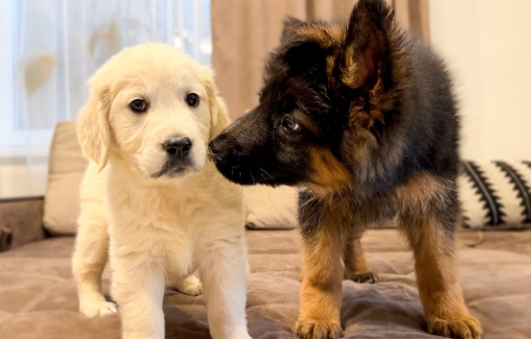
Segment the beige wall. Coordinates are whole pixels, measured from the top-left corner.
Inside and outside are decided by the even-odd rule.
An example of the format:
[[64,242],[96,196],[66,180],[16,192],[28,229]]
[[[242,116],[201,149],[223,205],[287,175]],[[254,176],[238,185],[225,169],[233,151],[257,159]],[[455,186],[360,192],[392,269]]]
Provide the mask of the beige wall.
[[531,18],[531,0],[430,0],[430,18],[431,42],[447,61],[456,81],[456,85],[463,120],[462,141],[462,154],[464,158],[479,160],[504,159],[531,159]]

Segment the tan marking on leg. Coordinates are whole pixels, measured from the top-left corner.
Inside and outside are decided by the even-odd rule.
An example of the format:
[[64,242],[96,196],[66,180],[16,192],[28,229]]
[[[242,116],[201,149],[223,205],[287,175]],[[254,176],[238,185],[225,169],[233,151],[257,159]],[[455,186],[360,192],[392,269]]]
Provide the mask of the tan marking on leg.
[[450,182],[446,182],[440,179],[439,179],[428,173],[422,173],[412,178],[404,185],[397,189],[395,193],[396,201],[399,201],[403,205],[400,207],[408,207],[418,209],[419,213],[426,210],[429,206],[429,204],[434,202],[436,203],[444,201],[446,195],[450,190],[455,189],[451,187]]
[[329,218],[320,225],[321,231],[311,239],[303,239],[302,253],[303,257],[303,276],[300,296],[301,300],[300,313],[295,329],[296,334],[302,338],[322,339],[329,338],[337,338],[341,336],[342,332],[340,324],[340,308],[341,304],[343,269],[341,263],[342,250],[341,233],[341,225],[337,225],[334,221]]
[[379,279],[378,275],[372,271],[365,258],[361,243],[361,238],[352,239],[350,237],[345,244],[344,253],[345,274],[345,278],[360,283],[368,282],[369,283],[376,283]]
[[403,225],[413,249],[416,261],[415,266],[420,297],[424,310],[425,317],[428,325],[428,331],[432,334],[455,338],[475,338],[480,336],[481,328],[477,320],[469,316],[463,299],[456,272],[453,243],[441,223],[434,216],[419,216],[418,221],[410,225]]

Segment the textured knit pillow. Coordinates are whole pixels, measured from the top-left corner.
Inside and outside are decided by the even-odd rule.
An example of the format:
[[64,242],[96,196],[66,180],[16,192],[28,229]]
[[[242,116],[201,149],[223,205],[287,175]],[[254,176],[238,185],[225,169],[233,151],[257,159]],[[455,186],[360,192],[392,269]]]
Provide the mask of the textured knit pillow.
[[526,228],[531,227],[531,161],[503,161],[481,162],[463,161],[459,178],[459,192],[461,207],[462,227],[470,229],[503,229]]

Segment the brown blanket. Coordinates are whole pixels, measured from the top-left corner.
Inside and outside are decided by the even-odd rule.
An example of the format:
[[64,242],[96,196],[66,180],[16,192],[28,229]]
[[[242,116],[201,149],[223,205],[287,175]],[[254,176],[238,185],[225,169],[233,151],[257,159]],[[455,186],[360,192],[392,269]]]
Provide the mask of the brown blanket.
[[[0,255],[0,339],[7,339],[86,339],[119,338],[119,319],[116,315],[90,319],[79,313],[75,289],[70,270],[70,257],[73,247],[73,238],[54,238],[24,246]],[[516,232],[459,233],[457,241],[461,282],[470,312],[482,322],[486,339],[531,339],[531,231]],[[395,230],[375,230],[367,233],[363,240],[368,260],[381,279],[379,283],[372,285],[344,281],[342,320],[346,338],[430,338],[426,332],[416,288],[412,256]],[[254,339],[277,338],[294,338],[291,329],[297,317],[300,262],[297,231],[247,231],[252,274],[249,281],[247,311],[250,334]],[[204,301],[202,297],[188,297],[168,288],[164,304],[167,338],[209,338]]]

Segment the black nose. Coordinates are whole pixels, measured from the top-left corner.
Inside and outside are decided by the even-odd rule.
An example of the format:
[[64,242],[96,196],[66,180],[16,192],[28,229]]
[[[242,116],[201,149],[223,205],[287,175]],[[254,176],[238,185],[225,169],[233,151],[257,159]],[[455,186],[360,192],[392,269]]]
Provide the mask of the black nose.
[[182,137],[184,138],[179,138],[169,139],[164,142],[163,147],[170,157],[181,159],[185,157],[189,154],[192,144],[191,140],[187,137]]
[[224,137],[223,136],[219,136],[213,140],[209,145],[210,151],[213,157],[216,162],[221,162],[227,156],[229,151],[229,147],[228,143]]

